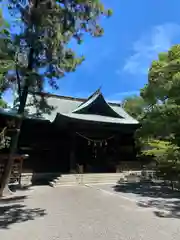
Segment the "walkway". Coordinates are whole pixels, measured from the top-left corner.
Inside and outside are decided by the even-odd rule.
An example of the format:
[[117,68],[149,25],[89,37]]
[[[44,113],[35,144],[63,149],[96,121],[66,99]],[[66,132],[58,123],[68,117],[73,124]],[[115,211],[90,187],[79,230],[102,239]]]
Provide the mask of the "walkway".
[[105,191],[99,191],[94,187],[77,186],[75,187],[61,187],[57,188],[43,187],[38,187],[27,191],[21,192],[21,195],[29,195],[27,198],[22,196],[12,201],[0,202],[0,235],[1,239],[12,240],[12,239],[25,240],[111,240],[170,240],[180,240],[180,219],[176,218],[160,218],[155,215],[152,210],[137,206],[136,202],[124,198],[115,194],[109,194]]

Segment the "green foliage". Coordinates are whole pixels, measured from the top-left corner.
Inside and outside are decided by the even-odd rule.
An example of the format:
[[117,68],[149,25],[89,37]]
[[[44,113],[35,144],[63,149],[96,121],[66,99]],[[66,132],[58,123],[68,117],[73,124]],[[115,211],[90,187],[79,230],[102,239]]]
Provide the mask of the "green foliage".
[[12,50],[12,42],[10,36],[9,28],[9,24],[5,21],[2,14],[2,10],[0,8],[0,93],[2,93],[9,85],[8,81],[7,76],[9,70],[14,69],[14,61],[13,56],[14,54]]
[[124,100],[122,104],[123,107],[126,111],[128,113],[133,117],[138,120],[141,121],[141,120],[144,116],[146,109],[147,105],[143,98],[139,96],[131,96],[133,97],[129,97],[125,99]]
[[[127,100],[130,102],[125,102],[125,109],[133,116],[143,116],[139,118],[141,126],[136,133],[136,141],[141,147],[143,149],[142,154],[148,156],[154,157],[158,163],[157,174],[164,179],[174,181],[179,179],[180,173],[180,133],[180,96],[179,92],[180,86],[180,45],[174,45],[168,52],[160,53],[157,60],[152,62],[148,74],[148,82],[141,91],[142,100],[138,101],[136,99]],[[145,105],[142,104],[144,100]]]
[[[122,105],[126,112],[130,114],[133,118],[137,119],[141,125],[144,123],[146,116],[146,115],[148,111],[148,105],[145,101],[141,96],[132,96],[125,99],[124,100],[122,104]],[[137,150],[139,150],[143,148],[144,144],[144,140],[142,136],[142,133],[143,135],[142,129],[144,130],[145,129],[141,127],[136,131],[135,136],[135,142]],[[141,155],[139,151],[138,156],[139,154]]]
[[[84,56],[77,56],[73,50],[69,46],[73,38],[78,44],[82,43],[84,34],[87,33],[94,37],[99,37],[103,35],[103,29],[99,23],[100,16],[105,16],[109,17],[113,12],[109,10],[105,10],[103,4],[98,0],[29,0],[26,7],[20,6],[23,1],[15,0],[6,0],[9,12],[12,16],[11,20],[15,22],[15,26],[20,28],[20,33],[11,37],[7,29],[4,29],[4,39],[1,35],[0,42],[0,49],[4,49],[0,53],[0,90],[1,92],[8,88],[13,86],[15,81],[18,82],[18,92],[19,98],[18,112],[22,117],[25,113],[25,109],[28,93],[28,91],[37,92],[42,92],[47,80],[51,87],[57,89],[58,85],[57,81],[63,77],[67,73],[75,71],[77,66],[81,64],[84,60]],[[17,132],[13,138],[11,145],[9,158],[2,178],[0,190],[0,197],[8,181],[12,168],[13,160],[11,156],[15,153],[17,147],[19,132]],[[33,103],[37,108],[37,112],[40,113],[46,105],[40,98],[41,102],[40,104],[36,98]],[[18,128],[20,128],[22,123],[21,118],[18,123]]]
[[0,108],[7,108],[7,104],[1,97],[0,100]]
[[[89,1],[85,0],[30,0],[28,5],[24,8],[20,7],[19,0],[7,0],[9,12],[14,20],[15,24],[21,28],[20,34],[12,36],[13,38],[13,48],[11,44],[9,50],[14,53],[10,55],[10,59],[14,61],[17,57],[15,53],[18,51],[20,54],[16,63],[16,71],[18,68],[18,73],[21,87],[28,84],[28,89],[34,92],[39,92],[43,91],[45,81],[47,81],[52,88],[58,89],[58,81],[68,73],[76,70],[76,67],[80,65],[84,60],[84,56],[77,56],[74,50],[69,47],[72,40],[73,39],[77,40],[77,44],[81,44],[83,41],[84,34],[88,34],[94,37],[99,37],[103,35],[104,31],[99,22],[101,16],[105,16],[108,17],[112,15],[112,11],[109,9],[105,9],[102,3],[98,0]],[[7,74],[3,80],[4,88],[8,88],[17,78],[17,70],[15,75],[11,75]],[[15,71],[15,65],[10,68]],[[38,69],[43,69],[40,74]]]
[[[142,126],[139,132],[139,136],[143,139],[146,147],[147,145],[151,148],[143,152],[143,154],[148,155],[153,155],[158,162],[158,174],[165,179],[173,181],[179,179],[180,169],[180,148],[179,150],[180,142],[180,138],[178,133],[180,129],[180,98],[179,92],[180,82],[180,45],[174,45],[168,52],[159,54],[158,60],[152,62],[148,75],[148,82],[145,86],[141,91],[141,95],[144,100],[148,103],[148,110],[145,117],[142,122]],[[147,141],[146,139],[152,139]]]
[[165,180],[175,181],[179,180],[180,174],[180,148],[176,145],[172,143],[169,141],[151,139],[146,142],[147,149],[143,151],[143,154],[147,156],[154,156],[158,164],[157,165],[157,175]]
[[175,140],[178,145],[180,144],[178,137],[178,133],[180,129],[180,97],[179,93],[180,83],[180,45],[174,45],[168,52],[159,54],[159,59],[152,62],[148,75],[148,84],[142,89],[141,94],[143,98],[151,107],[148,113],[144,122],[143,132],[146,133],[143,135],[150,135],[155,137],[160,136],[167,139],[170,136],[175,136]]
[[180,45],[174,45],[167,53],[163,53],[159,54],[159,58],[157,61],[153,61],[150,68],[148,76],[148,83],[144,89],[142,91],[142,97],[148,101],[153,100],[153,103],[158,103],[158,101],[162,101],[163,103],[168,101],[172,101],[175,105],[180,103],[180,98],[177,93],[177,89],[180,85]]
[[179,152],[180,148],[174,144],[168,141],[159,140],[155,139],[149,139],[147,142],[146,140],[147,148],[146,150],[143,150],[143,152],[145,155],[154,156],[156,157],[156,160],[160,161],[165,159],[165,158],[169,160],[167,161],[173,161],[173,160],[177,161],[180,155],[179,156]]

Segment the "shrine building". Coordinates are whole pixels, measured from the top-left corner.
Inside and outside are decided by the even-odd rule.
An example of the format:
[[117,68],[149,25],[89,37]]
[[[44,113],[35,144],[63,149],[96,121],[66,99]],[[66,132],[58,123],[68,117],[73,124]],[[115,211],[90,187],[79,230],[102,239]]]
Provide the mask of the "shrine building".
[[[77,164],[82,165],[84,169],[84,173],[112,173],[117,171],[117,167],[123,162],[136,162],[136,156],[137,152],[135,147],[134,134],[139,125],[138,121],[133,118],[128,114],[124,110],[119,103],[110,103],[106,101],[101,91],[99,89],[87,99],[59,96],[46,93],[36,94],[37,98],[43,97],[51,108],[44,113],[38,112],[35,107],[31,106],[33,95],[29,93],[26,108],[27,116],[23,121],[18,147],[18,154],[28,154],[29,158],[24,161],[22,167],[24,172],[34,172],[43,173],[50,172],[71,173],[76,171]],[[8,112],[1,110],[0,115],[0,124],[1,128],[5,125],[5,121],[17,115],[13,112]]]

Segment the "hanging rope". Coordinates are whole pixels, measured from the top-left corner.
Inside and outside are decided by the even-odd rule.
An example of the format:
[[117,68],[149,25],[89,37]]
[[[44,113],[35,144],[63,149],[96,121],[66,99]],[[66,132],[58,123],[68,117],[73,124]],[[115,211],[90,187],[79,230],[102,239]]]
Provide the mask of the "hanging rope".
[[111,139],[114,138],[114,135],[108,138],[99,140],[100,139],[96,140],[92,139],[87,137],[86,136],[81,134],[77,132],[76,133],[76,134],[85,139],[91,142],[98,143],[106,142]]

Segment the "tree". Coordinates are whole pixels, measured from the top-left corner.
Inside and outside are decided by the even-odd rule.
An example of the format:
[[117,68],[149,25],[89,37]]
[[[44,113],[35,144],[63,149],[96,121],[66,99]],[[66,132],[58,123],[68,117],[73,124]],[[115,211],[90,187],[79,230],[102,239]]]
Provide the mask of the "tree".
[[180,97],[179,93],[180,85],[180,45],[174,45],[168,52],[159,54],[158,60],[152,62],[148,75],[148,82],[145,86],[141,91],[141,95],[144,100],[148,103],[148,111],[144,120],[143,121],[140,133],[143,137],[144,141],[148,140],[147,143],[152,149],[145,154],[151,154],[156,157],[159,162],[158,172],[161,172],[166,179],[173,181],[179,179],[180,167],[180,137],[179,133],[180,129]]
[[155,157],[157,162],[157,176],[161,178],[162,179],[170,181],[171,183],[172,191],[174,188],[174,182],[175,182],[180,179],[180,150],[178,146],[174,144],[173,145],[170,141],[156,140],[152,139],[148,141],[149,149],[143,151],[143,154],[147,156]]
[[175,45],[166,53],[159,54],[159,58],[157,61],[153,61],[149,71],[148,78],[148,84],[141,90],[141,95],[146,102],[151,106],[151,110],[148,116],[150,120],[152,120],[153,127],[151,133],[157,135],[167,137],[174,134],[177,138],[177,133],[180,129],[179,121],[180,113],[180,98],[179,94],[180,80],[180,45]]
[[3,101],[2,100],[1,96],[4,90],[6,89],[8,80],[7,75],[9,71],[10,70],[14,68],[14,62],[12,48],[12,43],[9,30],[9,25],[4,19],[2,13],[2,9],[0,9],[0,96],[2,105],[5,105]]
[[[17,0],[9,0],[8,3],[9,11],[15,19],[20,12],[22,21],[18,21],[21,28],[21,33],[11,37],[14,47],[10,46],[12,54],[12,59],[16,59],[13,70],[15,74],[9,74],[9,71],[5,76],[8,81],[4,81],[5,85],[3,89],[11,87],[17,79],[18,83],[19,103],[18,110],[18,114],[20,117],[16,124],[16,132],[12,138],[10,149],[10,154],[1,183],[0,195],[2,195],[3,190],[8,182],[12,166],[13,161],[12,157],[16,150],[19,136],[19,132],[24,114],[28,91],[42,91],[46,79],[53,88],[58,88],[57,80],[58,80],[66,74],[64,73],[75,71],[76,67],[84,61],[84,57],[77,57],[75,53],[67,47],[72,38],[75,38],[79,44],[82,42],[84,33],[88,32],[91,36],[98,37],[103,34],[103,30],[98,23],[100,15],[110,16],[113,13],[109,10],[105,10],[99,0],[94,0],[92,1],[86,0],[29,0],[28,6],[22,6],[21,1]],[[41,104],[37,104],[38,110],[38,112],[43,111],[41,106],[45,107],[45,104]],[[42,96],[41,101],[45,103],[45,99]],[[34,104],[38,102],[35,98]],[[43,72],[39,73],[40,68]],[[18,50],[18,56],[16,54]]]
[[[2,11],[0,8],[0,108],[7,108],[7,103],[3,100],[2,95],[2,94],[4,90],[4,86],[6,85],[6,81],[5,77],[8,72],[13,66],[13,61],[11,61],[10,57],[11,53],[8,49],[9,44],[11,44],[9,29],[9,24],[5,21],[3,17]],[[0,149],[4,147],[4,137],[6,129],[6,127],[2,129],[2,130],[0,133]]]
[[133,117],[138,120],[141,121],[144,116],[147,105],[147,104],[141,96],[130,96],[132,97],[125,98],[122,104],[123,107],[127,112],[128,113]]
[[0,108],[7,108],[7,104],[1,97],[0,100]]

